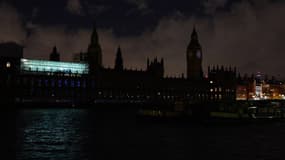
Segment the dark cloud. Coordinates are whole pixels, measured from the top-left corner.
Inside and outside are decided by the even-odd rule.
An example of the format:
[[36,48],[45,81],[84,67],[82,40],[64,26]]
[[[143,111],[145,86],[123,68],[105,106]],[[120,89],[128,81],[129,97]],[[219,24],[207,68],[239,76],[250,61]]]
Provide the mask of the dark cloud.
[[[256,1],[242,1],[231,6],[230,11],[225,11],[215,10],[215,14],[210,17],[199,17],[186,15],[182,13],[164,17],[160,19],[156,26],[151,30],[145,30],[141,35],[125,37],[123,36],[117,37],[114,33],[114,29],[98,29],[103,52],[103,62],[105,66],[113,67],[117,47],[120,45],[122,49],[125,65],[129,68],[145,68],[147,57],[164,57],[165,61],[166,75],[177,75],[186,72],[186,50],[194,24],[198,31],[200,41],[203,48],[204,60],[203,65],[205,70],[208,65],[213,65],[220,64],[237,66],[241,73],[255,73],[259,71],[271,75],[282,75],[285,79],[284,69],[285,67],[284,62],[285,56],[284,52],[285,22],[285,6],[284,2]],[[80,28],[76,30],[69,31],[65,25],[54,26],[54,25],[29,24],[33,27],[31,34],[25,41],[25,56],[35,58],[46,58],[50,52],[53,45],[57,45],[65,60],[71,60],[72,54],[82,51],[86,51],[90,39],[91,29],[86,29]],[[24,30],[21,24],[20,17],[15,9],[5,5],[0,11],[1,15],[5,14],[10,16],[11,21],[8,25],[13,31],[3,39],[9,39],[19,41],[25,38]],[[1,38],[5,34],[1,28]],[[7,24],[1,24],[2,29]],[[128,25],[124,27],[128,30]]]
[[93,14],[91,15],[99,15],[107,11],[111,8],[110,6],[100,5],[93,5],[92,7],[92,4],[89,8],[89,12]]
[[15,8],[7,4],[2,2],[2,4],[0,1],[0,42],[9,41],[15,41],[22,44],[25,39],[26,35],[25,31],[22,24],[21,17]]
[[174,75],[178,73],[185,72],[186,65],[185,56],[186,48],[190,40],[190,34],[194,25],[197,26],[204,53],[204,69],[211,64],[220,64],[237,66],[241,73],[255,73],[259,71],[271,75],[275,75],[279,74],[284,77],[284,73],[283,69],[285,68],[283,61],[285,57],[284,51],[285,23],[280,20],[285,19],[285,4],[281,2],[275,3],[266,2],[264,6],[265,1],[252,3],[245,2],[234,4],[230,12],[217,12],[213,18],[178,17],[176,16],[162,18],[153,32],[146,32],[139,37],[127,38],[120,39],[122,45],[125,50],[125,55],[128,57],[126,62],[129,66],[133,66],[137,65],[144,66],[147,55],[151,57],[157,56],[166,58],[166,70],[167,74]]
[[70,13],[78,15],[82,15],[83,14],[82,12],[82,8],[81,1],[79,0],[67,0],[67,3],[66,8]]
[[145,10],[148,9],[148,4],[146,0],[127,0],[127,2],[128,2],[135,5],[137,8],[137,9],[141,10]]
[[78,31],[67,31],[65,26],[43,26],[37,25],[33,28],[32,33],[30,37],[26,39],[25,47],[26,45],[25,52],[25,57],[45,59],[48,57],[49,53],[51,53],[52,47],[56,45],[62,57],[64,61],[70,61],[73,53],[78,53],[87,47],[89,40],[90,32],[91,31],[82,29]]
[[[265,1],[253,4],[245,1],[244,2],[234,5],[230,13],[218,13],[214,18],[212,24],[208,30],[213,30],[212,32],[213,36],[206,35],[207,40],[205,48],[206,54],[209,53],[209,63],[213,63],[217,62],[225,64],[233,64],[239,67],[242,72],[253,72],[255,73],[259,71],[273,75],[278,74],[284,74],[284,70],[280,69],[285,67],[283,63],[279,60],[285,58],[283,45],[285,33],[284,31],[285,23],[280,20],[285,18],[285,5],[283,2],[273,3],[268,2],[264,5]],[[248,61],[255,65],[247,66]]]
[[134,8],[131,8],[131,9],[127,11],[126,15],[129,16],[129,15],[133,15],[140,14],[138,15],[143,16],[153,13],[153,11],[149,8],[149,4],[148,4],[147,0],[126,0],[126,2],[134,6]]
[[223,7],[225,6],[228,0],[207,0],[204,2],[205,12],[207,14],[214,14],[217,10],[218,8]]
[[153,13],[153,11],[154,10],[150,9],[149,4],[147,0],[127,0],[127,2],[136,6],[136,8],[132,9],[131,10],[127,12],[127,14],[131,14],[137,11],[139,11],[141,15],[145,15]]

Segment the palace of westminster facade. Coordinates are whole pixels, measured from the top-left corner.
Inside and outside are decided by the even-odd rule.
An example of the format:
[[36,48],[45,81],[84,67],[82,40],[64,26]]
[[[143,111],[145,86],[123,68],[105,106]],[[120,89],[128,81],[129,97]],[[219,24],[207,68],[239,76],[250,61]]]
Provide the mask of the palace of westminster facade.
[[203,55],[202,48],[199,42],[196,30],[194,28],[191,35],[191,39],[186,51],[187,73],[187,77],[174,78],[164,77],[164,59],[159,60],[156,58],[152,60],[147,60],[147,68],[140,70],[130,70],[124,68],[123,57],[120,46],[117,51],[114,68],[105,68],[102,64],[102,60],[103,54],[99,42],[96,27],[94,27],[89,46],[86,52],[78,55],[78,62],[60,62],[60,56],[55,46],[48,60],[36,60],[23,58],[23,47],[13,42],[9,42],[0,44],[0,76],[1,96],[10,102],[60,102],[65,101],[75,103],[93,103],[97,101],[107,102],[134,101],[138,102],[157,101],[164,101],[173,102],[177,100],[183,100],[195,103],[211,101],[232,101],[236,100],[237,83],[238,81],[236,68],[217,66],[212,68],[208,67],[208,76],[205,77],[202,69]]

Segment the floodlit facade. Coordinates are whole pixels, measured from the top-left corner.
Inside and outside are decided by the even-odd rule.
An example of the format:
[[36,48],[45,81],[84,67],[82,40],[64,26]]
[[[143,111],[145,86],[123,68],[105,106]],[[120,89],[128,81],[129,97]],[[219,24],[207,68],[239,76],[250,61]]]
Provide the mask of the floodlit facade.
[[80,63],[66,62],[62,62],[43,60],[37,60],[25,59],[23,58],[19,61],[21,61],[21,67],[20,65],[21,71],[22,72],[28,72],[47,73],[57,73],[76,74],[88,74],[89,72],[89,68],[88,63]]
[[252,75],[251,77],[245,77],[241,78],[239,75],[238,80],[238,82],[236,92],[236,99],[239,100],[284,100],[285,98],[285,82],[279,81],[273,78],[271,79],[261,79],[257,76]]

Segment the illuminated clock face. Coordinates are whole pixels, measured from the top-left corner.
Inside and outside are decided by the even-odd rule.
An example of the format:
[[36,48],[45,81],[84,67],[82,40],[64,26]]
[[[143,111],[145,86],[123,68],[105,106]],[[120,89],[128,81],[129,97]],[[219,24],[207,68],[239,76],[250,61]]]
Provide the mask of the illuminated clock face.
[[200,60],[201,56],[201,51],[198,50],[196,53],[197,58],[199,58]]

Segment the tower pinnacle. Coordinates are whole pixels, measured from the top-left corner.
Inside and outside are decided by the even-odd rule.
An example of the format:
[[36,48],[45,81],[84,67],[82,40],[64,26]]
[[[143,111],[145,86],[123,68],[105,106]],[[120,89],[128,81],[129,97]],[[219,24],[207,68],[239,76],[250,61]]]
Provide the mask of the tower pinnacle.
[[91,37],[91,44],[95,44],[98,43],[99,39],[98,41],[98,35],[96,26],[96,22],[94,22],[93,27],[93,29]]
[[88,50],[87,56],[89,65],[90,72],[91,74],[96,72],[98,69],[102,68],[102,53],[101,46],[100,46],[98,37],[97,30],[95,23],[94,22],[93,31],[91,37],[91,41],[89,45]]
[[194,26],[191,36],[191,42],[189,43],[194,43],[195,45],[199,45],[198,35],[196,30],[195,26]]
[[60,61],[60,55],[57,50],[57,47],[55,46],[54,45],[52,53],[50,55],[50,60],[53,61]]
[[118,70],[123,70],[123,60],[120,45],[117,50],[117,52],[115,62],[115,69]]

